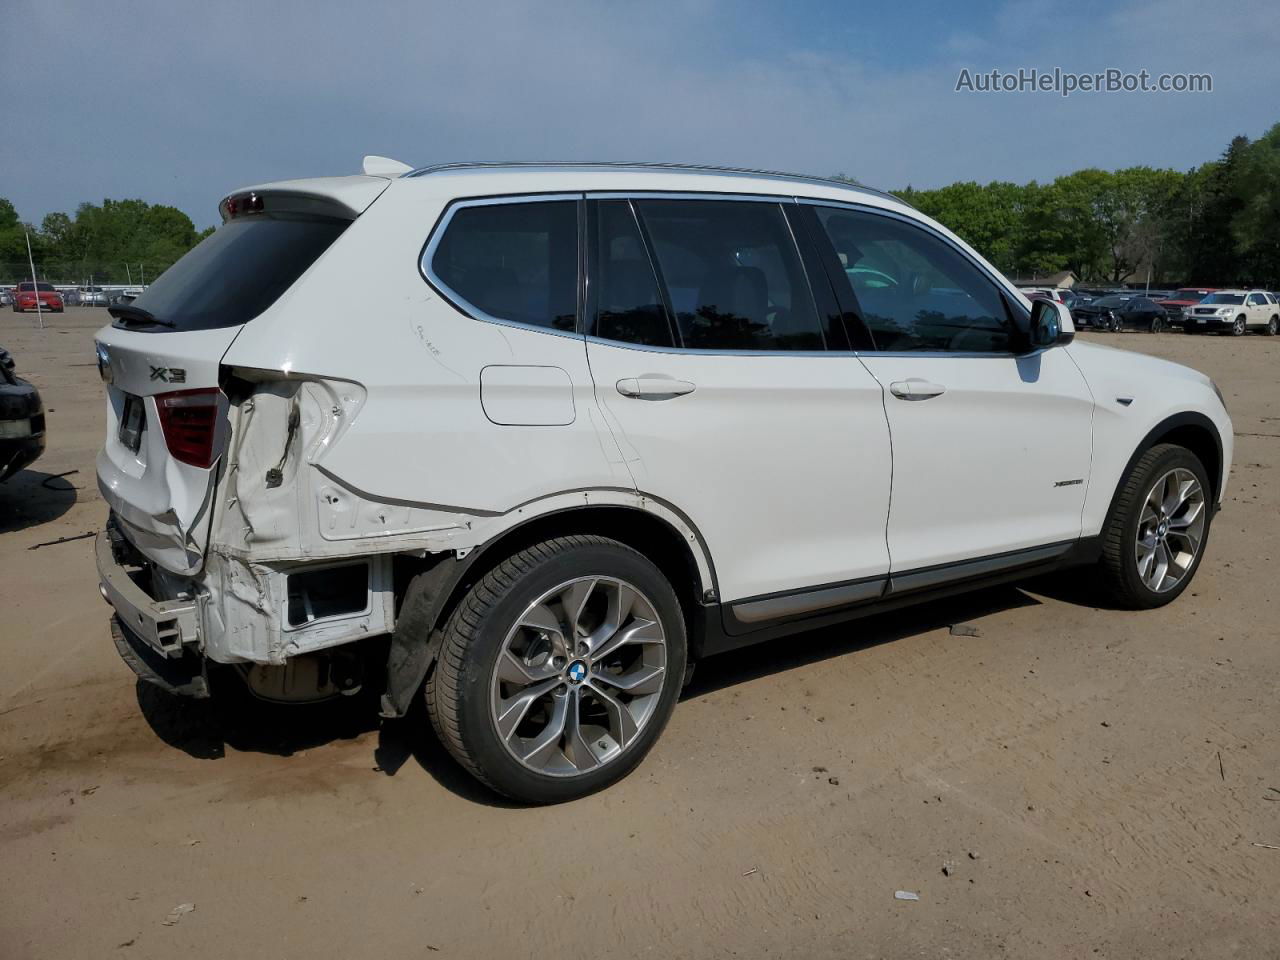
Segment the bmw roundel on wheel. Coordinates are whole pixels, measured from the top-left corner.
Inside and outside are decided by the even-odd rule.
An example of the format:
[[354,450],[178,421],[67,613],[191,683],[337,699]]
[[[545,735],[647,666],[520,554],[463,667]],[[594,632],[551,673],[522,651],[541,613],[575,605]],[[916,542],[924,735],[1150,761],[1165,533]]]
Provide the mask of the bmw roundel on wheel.
[[1214,383],[1187,367],[1075,340],[1070,311],[1054,298],[1027,299],[961,239],[897,198],[847,183],[718,168],[632,165],[456,165],[419,169],[369,157],[364,175],[263,184],[231,192],[221,204],[222,225],[130,303],[115,303],[96,343],[109,420],[96,472],[111,514],[96,550],[116,647],[141,678],[184,696],[211,696],[232,683],[273,702],[304,703],[368,690],[386,717],[404,716],[420,697],[436,734],[462,767],[497,792],[526,803],[560,802],[609,786],[639,765],[661,735],[694,665],[705,657],[964,588],[1087,566],[1117,605],[1148,609],[1175,601],[1203,563],[1232,462],[1232,425]]

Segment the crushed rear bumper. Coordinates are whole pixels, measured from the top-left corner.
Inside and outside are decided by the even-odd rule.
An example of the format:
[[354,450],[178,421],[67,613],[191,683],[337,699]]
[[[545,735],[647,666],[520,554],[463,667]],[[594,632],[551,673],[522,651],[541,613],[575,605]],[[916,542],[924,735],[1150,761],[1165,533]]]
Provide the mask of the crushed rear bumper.
[[174,659],[160,654],[122,623],[119,615],[113,615],[110,622],[112,639],[122,659],[138,677],[175,695],[197,698],[208,698],[210,694],[202,657],[192,652],[185,652],[181,658]]
[[107,530],[98,535],[94,546],[102,596],[115,610],[123,624],[152,650],[164,658],[181,659],[185,645],[197,643],[200,637],[200,618],[198,604],[194,599],[154,600],[139,583],[143,571],[132,571],[118,558],[111,531]]

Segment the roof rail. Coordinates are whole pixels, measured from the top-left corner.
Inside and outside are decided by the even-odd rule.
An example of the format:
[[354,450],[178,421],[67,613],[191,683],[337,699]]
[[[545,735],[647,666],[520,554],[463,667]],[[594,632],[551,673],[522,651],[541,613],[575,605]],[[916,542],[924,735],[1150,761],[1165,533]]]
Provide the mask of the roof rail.
[[909,201],[891,193],[866,186],[858,182],[839,178],[796,174],[771,170],[714,165],[671,162],[583,161],[462,161],[437,164],[421,167],[403,175],[407,178],[424,176],[439,172],[458,170],[516,168],[516,169],[581,167],[607,169],[631,169],[697,173],[749,175],[789,181],[839,186],[891,199],[910,207]]

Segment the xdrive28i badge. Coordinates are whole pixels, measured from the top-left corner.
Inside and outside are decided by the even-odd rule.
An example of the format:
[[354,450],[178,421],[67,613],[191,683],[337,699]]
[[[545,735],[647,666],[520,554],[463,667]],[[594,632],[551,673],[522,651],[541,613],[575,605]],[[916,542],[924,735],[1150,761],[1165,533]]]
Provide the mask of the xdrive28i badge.
[[167,383],[185,383],[187,378],[185,368],[157,366],[150,366],[150,379],[153,381],[159,381]]

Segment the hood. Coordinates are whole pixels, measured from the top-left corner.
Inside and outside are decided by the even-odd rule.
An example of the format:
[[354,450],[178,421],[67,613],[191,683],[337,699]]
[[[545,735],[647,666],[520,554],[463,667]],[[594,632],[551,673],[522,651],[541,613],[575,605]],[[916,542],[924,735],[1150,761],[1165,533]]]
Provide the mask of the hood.
[[1115,374],[1141,380],[1156,378],[1167,380],[1179,380],[1203,386],[1212,386],[1212,381],[1208,376],[1190,367],[1160,358],[1132,351],[1077,339],[1067,348],[1088,380],[1095,373]]

